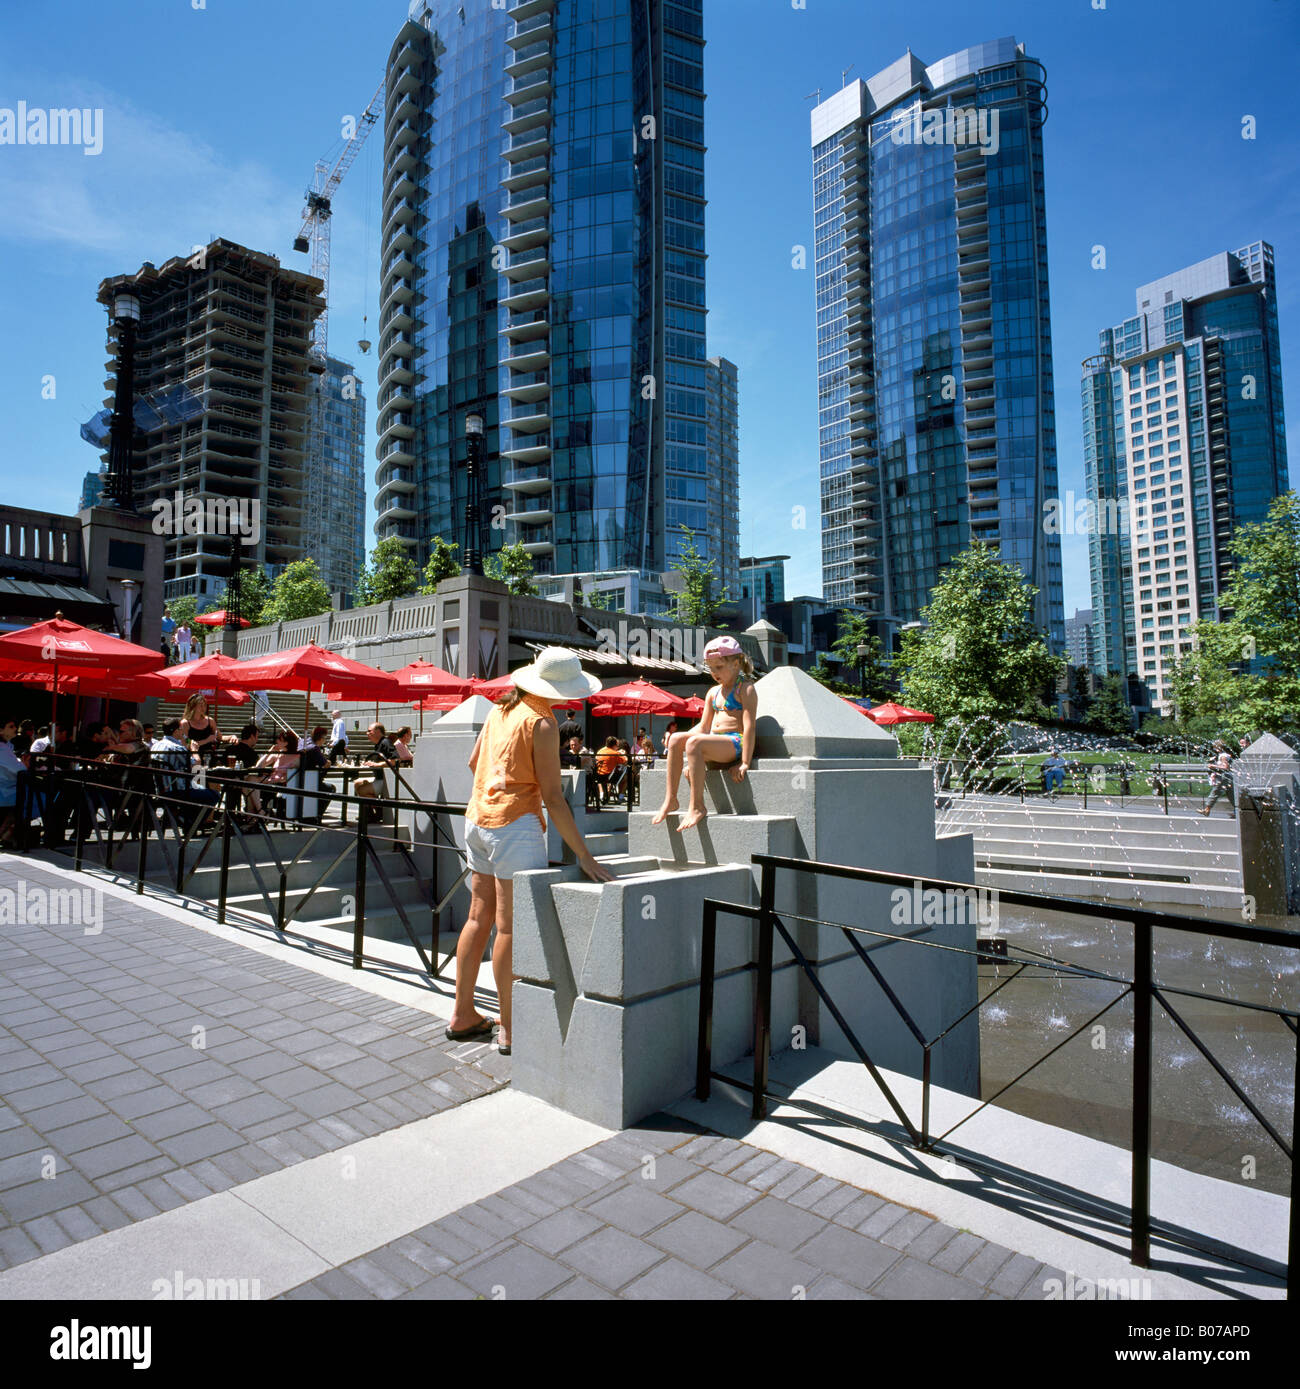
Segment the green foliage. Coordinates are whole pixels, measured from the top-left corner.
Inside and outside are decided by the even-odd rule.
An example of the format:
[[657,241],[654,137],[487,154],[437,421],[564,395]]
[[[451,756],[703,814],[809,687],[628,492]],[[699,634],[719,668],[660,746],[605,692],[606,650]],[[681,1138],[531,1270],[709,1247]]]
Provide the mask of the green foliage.
[[859,691],[857,686],[839,679],[836,672],[827,662],[824,655],[819,655],[816,664],[807,670],[809,675],[834,693],[842,695],[857,696]]
[[938,723],[957,715],[968,719],[984,715],[1005,721],[1027,708],[1036,715],[1044,711],[1043,695],[1053,687],[1065,665],[1061,658],[1053,656],[1029,618],[1036,590],[1013,565],[1002,562],[998,550],[975,543],[951,561],[922,612],[929,627],[904,633],[901,651],[892,664],[901,677],[903,703],[934,714]]
[[434,594],[440,582],[446,579],[459,576],[462,568],[456,554],[459,549],[459,543],[447,543],[440,535],[433,538],[431,552],[423,574],[424,583],[418,592],[425,594]]
[[313,616],[329,611],[331,606],[330,593],[322,578],[316,560],[308,558],[290,563],[274,581],[270,594],[261,614],[263,624],[290,621]]
[[1178,661],[1171,678],[1175,716],[1180,728],[1190,729],[1194,722],[1247,735],[1261,729],[1277,733],[1296,728],[1300,721],[1300,497],[1291,491],[1275,499],[1264,522],[1240,526],[1230,546],[1238,562],[1218,601],[1224,621],[1202,619],[1194,625],[1194,650]]
[[526,551],[522,542],[504,546],[495,554],[486,556],[484,560],[484,571],[487,576],[505,583],[513,596],[535,596],[539,591],[532,581],[534,566],[532,556]]
[[1121,735],[1129,733],[1132,727],[1130,706],[1126,702],[1122,680],[1118,672],[1110,671],[1105,678],[1101,689],[1092,702],[1086,722],[1087,727],[1099,733]]
[[171,601],[167,605],[170,609],[170,613],[178,628],[184,625],[188,625],[193,633],[195,631],[194,620],[198,613],[197,598],[192,595],[187,595]]
[[401,538],[393,536],[380,541],[371,554],[370,565],[364,569],[358,579],[353,599],[356,606],[369,606],[412,595],[417,591],[420,575]]
[[[891,691],[889,680],[890,664],[884,653],[881,638],[870,633],[869,620],[859,613],[843,612],[840,616],[839,636],[833,644],[832,651],[857,673],[858,685],[851,693],[860,694],[865,689],[865,696],[876,702],[889,699]],[[859,656],[858,646],[867,647],[866,656]]]
[[[250,626],[264,625],[263,613],[270,596],[270,585],[264,568],[260,565],[240,567],[240,592],[238,606],[238,615],[249,622]],[[231,606],[230,587],[229,582],[217,606],[228,611]]]
[[701,557],[695,544],[694,531],[682,525],[681,529],[686,541],[683,555],[671,571],[682,578],[682,587],[675,597],[675,619],[688,626],[714,626],[718,612],[730,596],[726,589],[716,594],[714,590],[717,583],[716,562],[711,559],[706,561]]
[[1071,686],[1071,701],[1078,712],[1077,717],[1079,723],[1086,725],[1089,721],[1090,710],[1093,703],[1093,696],[1090,689],[1090,679],[1088,670],[1082,667],[1074,669]]

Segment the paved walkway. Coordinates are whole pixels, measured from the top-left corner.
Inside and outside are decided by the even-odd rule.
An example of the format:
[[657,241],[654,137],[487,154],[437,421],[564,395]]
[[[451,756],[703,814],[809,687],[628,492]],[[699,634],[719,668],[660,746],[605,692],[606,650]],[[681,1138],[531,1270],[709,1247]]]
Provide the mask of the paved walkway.
[[447,987],[422,988],[320,959],[309,950],[220,926],[178,905],[30,860],[0,854],[0,913],[18,914],[0,933],[0,1298],[157,1296],[158,1279],[243,1280],[261,1298],[1047,1298],[1060,1270],[808,1165],[666,1115],[617,1135],[509,1090],[509,1062],[488,1045],[446,1043]]

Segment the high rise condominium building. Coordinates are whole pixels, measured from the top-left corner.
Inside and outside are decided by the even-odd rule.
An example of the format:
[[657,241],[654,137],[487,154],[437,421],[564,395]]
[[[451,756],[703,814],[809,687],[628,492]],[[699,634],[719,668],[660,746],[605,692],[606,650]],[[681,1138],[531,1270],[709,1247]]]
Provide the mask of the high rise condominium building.
[[867,81],[854,81],[814,108],[812,122],[824,593],[829,600],[906,622],[917,619],[945,564],[974,540],[996,545],[1039,591],[1032,617],[1059,651],[1065,638],[1059,537],[1043,526],[1044,505],[1058,493],[1041,126],[1046,118],[1045,70],[1011,37],[977,45],[928,65],[911,52]]
[[[708,358],[707,383],[707,474],[706,511],[700,529],[705,537],[716,542],[709,552],[714,561],[719,593],[725,591],[732,603],[739,601],[741,586],[739,543],[739,437],[738,370],[735,364],[722,357]],[[668,527],[673,535],[682,523],[673,508],[687,500],[684,496],[677,504],[670,498],[668,505]],[[693,502],[698,498],[699,490],[696,484],[688,497]]]
[[[154,515],[156,527],[166,535],[164,596],[169,600],[192,594],[202,601],[221,598],[229,575],[231,535],[239,531],[244,565],[263,565],[272,576],[303,555],[304,476],[311,329],[324,304],[320,279],[282,267],[276,258],[220,238],[189,255],[101,281],[97,299],[110,308],[117,293],[132,293],[141,303],[134,352],[134,393],[139,423],[141,402],[158,402],[154,427],[135,436],[134,467],[137,510]],[[111,327],[107,406],[112,407],[119,348],[118,332]],[[180,397],[197,409],[174,411],[166,404]]]
[[1288,486],[1273,248],[1259,240],[1234,252],[1225,252],[1137,288],[1135,315],[1100,333],[1099,354],[1084,361],[1082,379],[1086,486],[1096,520],[1090,532],[1090,571],[1099,668],[1136,676],[1146,685],[1155,708],[1168,710],[1172,665],[1192,649],[1192,624],[1218,616],[1218,598],[1232,571],[1231,541],[1240,524],[1264,520],[1270,502]]
[[[709,506],[708,366],[705,347],[704,119],[702,0],[517,0],[504,9],[480,0],[417,0],[390,53],[384,131],[377,535],[399,535],[422,564],[434,536],[463,541],[467,490],[465,417],[474,412],[485,420],[483,499],[487,549],[522,542],[540,574],[661,573],[681,553],[680,521]],[[710,519],[695,543],[702,554],[726,563],[723,544]]]
[[1093,609],[1076,609],[1072,618],[1065,619],[1066,656],[1072,666],[1082,669],[1095,669],[1096,655],[1094,637]]
[[314,376],[312,425],[320,430],[319,457],[311,459],[306,472],[303,541],[306,555],[316,560],[325,583],[331,591],[351,592],[365,561],[365,397],[353,365],[329,355],[325,373]]

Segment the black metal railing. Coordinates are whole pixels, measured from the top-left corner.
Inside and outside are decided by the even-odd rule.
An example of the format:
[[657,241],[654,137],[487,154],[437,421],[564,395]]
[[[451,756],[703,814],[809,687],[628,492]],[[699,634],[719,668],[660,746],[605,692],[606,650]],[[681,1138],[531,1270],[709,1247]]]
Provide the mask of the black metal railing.
[[[999,961],[1020,967],[933,1036],[926,1036],[864,949],[858,937],[976,956],[978,963],[990,962],[989,947],[978,942],[974,950],[922,938],[775,910],[778,872],[843,879],[869,884],[970,894],[973,885],[767,854],[754,854],[751,861],[761,869],[758,907],[710,899],[703,902],[696,1097],[706,1101],[714,1079],[750,1092],[754,1120],[766,1118],[768,1099],[806,1109],[797,1099],[769,1091],[774,943],[778,934],[897,1117],[911,1145],[926,1153],[942,1153],[938,1145],[1126,998],[1133,997],[1134,1019],[1129,1226],[1132,1263],[1149,1268],[1153,1227],[1150,1198],[1152,1129],[1153,1005],[1158,1004],[1290,1161],[1290,1216],[1287,1273],[1298,1246],[1295,1152],[1296,1123],[1289,1144],[1170,1001],[1182,995],[1277,1017],[1297,1040],[1294,1095],[1300,1088],[1300,1012],[1158,984],[1154,978],[1153,930],[1158,929],[1294,950],[1300,948],[1300,936],[1272,928],[1225,922],[1210,922],[1130,905],[1055,898],[1023,892],[997,892],[998,905],[1053,911],[1132,925],[1134,958],[1132,978],[1053,960],[1049,955],[999,956]],[[931,1064],[934,1048],[1030,966],[1077,978],[1109,982],[1120,987],[1115,997],[963,1118],[938,1135],[930,1133]],[[919,1119],[909,1115],[785,925],[786,921],[841,930],[920,1049],[922,1095]],[[749,1084],[712,1069],[712,1036],[717,920],[722,913],[757,923],[758,937],[753,1016],[753,1075]],[[1177,1231],[1160,1227],[1161,1237],[1207,1253],[1216,1253]],[[963,1150],[961,1162],[979,1168],[979,1160]],[[844,1123],[861,1125],[853,1116],[839,1115]]]
[[[464,851],[450,834],[444,817],[465,815],[465,805],[392,797],[366,797],[303,785],[300,778],[278,783],[248,776],[237,769],[201,768],[184,772],[167,763],[107,764],[45,754],[34,757],[32,769],[19,777],[16,846],[25,851],[38,842],[53,850],[71,852],[75,871],[84,869],[90,847],[104,869],[120,872],[123,855],[131,845],[137,894],[162,862],[171,890],[215,905],[218,924],[241,910],[231,900],[230,875],[233,853],[248,870],[276,932],[289,938],[307,903],[353,855],[352,905],[352,968],[364,968],[367,895],[376,879],[429,977],[438,977],[451,958],[437,959],[438,919],[469,873]],[[431,934],[429,950],[379,853],[385,848],[395,853],[407,878],[415,883]],[[430,830],[423,846],[433,851],[430,875],[421,872],[397,815],[425,816]],[[337,849],[292,905],[288,903],[289,879],[299,864],[315,864],[312,854],[318,843]],[[219,856],[215,898],[195,892],[195,874],[214,851]],[[355,822],[328,823],[321,818],[329,802],[355,811]],[[454,881],[440,895],[439,855],[453,855]],[[291,854],[271,828],[303,831],[307,837]],[[391,834],[372,822],[392,817]]]

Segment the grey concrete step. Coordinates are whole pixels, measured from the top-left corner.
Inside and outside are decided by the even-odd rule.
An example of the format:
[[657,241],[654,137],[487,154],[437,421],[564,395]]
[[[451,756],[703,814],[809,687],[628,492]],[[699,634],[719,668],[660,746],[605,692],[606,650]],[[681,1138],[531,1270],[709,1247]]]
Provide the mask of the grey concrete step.
[[1241,889],[1216,885],[1178,883],[1138,878],[1090,877],[1080,875],[1054,874],[1049,870],[1031,868],[1014,870],[977,867],[976,874],[978,885],[1004,890],[1089,899],[1100,898],[1117,904],[1198,906],[1223,909],[1236,918],[1241,911],[1243,900]]
[[1089,863],[1111,866],[1137,863],[1166,864],[1193,872],[1221,869],[1240,871],[1240,853],[1237,844],[1209,847],[1179,843],[1107,844],[1081,845],[1075,842],[975,835],[975,858],[1010,858],[1036,862],[1051,861]]
[[[354,892],[353,882],[320,885],[315,888],[287,889],[284,895],[286,913],[295,913],[294,920],[326,919],[341,915],[350,917],[352,908],[344,905],[344,899],[351,899]],[[407,876],[398,876],[389,873],[393,896],[407,908],[427,906],[419,883]],[[266,900],[259,890],[243,893],[227,893],[227,907],[253,912],[265,910]],[[366,900],[378,910],[388,910],[393,898],[375,874],[371,874],[367,880]],[[278,901],[278,883],[267,879],[266,886],[273,902]]]
[[1208,818],[1192,813],[1165,816],[1135,811],[1091,810],[1047,804],[1003,806],[973,805],[955,801],[937,813],[937,821],[945,827],[973,829],[996,825],[1059,829],[1068,828],[1095,834],[1120,831],[1169,834],[1206,833],[1214,835],[1235,833],[1235,822],[1220,810]]
[[629,818],[628,846],[630,854],[654,856],[665,866],[687,867],[750,863],[751,855],[756,852],[793,856],[800,852],[797,820],[791,816],[774,816],[711,814],[696,828],[683,832],[675,828],[685,812],[674,812],[661,826],[652,824],[655,811],[633,811]]

